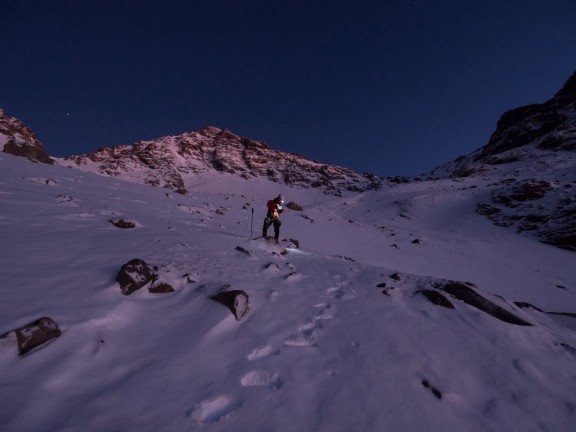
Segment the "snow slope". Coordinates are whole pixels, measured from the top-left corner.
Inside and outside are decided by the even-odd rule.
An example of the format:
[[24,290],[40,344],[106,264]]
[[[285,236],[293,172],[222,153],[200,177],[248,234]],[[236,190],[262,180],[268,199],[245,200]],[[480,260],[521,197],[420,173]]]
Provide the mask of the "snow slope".
[[[0,338],[0,430],[5,431],[380,431],[573,431],[576,424],[576,318],[516,306],[513,301],[529,302],[543,311],[576,313],[576,276],[574,253],[548,246],[495,225],[473,211],[488,193],[479,179],[449,179],[413,183],[337,198],[284,187],[285,199],[305,206],[302,212],[287,210],[283,215],[282,236],[300,241],[299,250],[284,241],[287,253],[261,239],[249,240],[252,212],[254,237],[259,235],[264,209],[263,197],[274,191],[268,181],[253,179],[241,195],[210,192],[235,189],[237,180],[220,173],[205,177],[200,191],[191,189],[189,196],[57,166],[44,165],[3,154],[0,158],[0,269],[3,283],[0,316],[0,335],[45,315],[54,319],[64,331],[61,337],[21,357],[11,340]],[[445,293],[455,309],[433,305],[419,290],[439,291],[445,279],[472,282],[482,296],[534,325],[520,326],[504,322]],[[154,266],[176,290],[170,294],[151,294],[144,289],[124,297],[114,279],[122,264],[139,257]],[[248,292],[252,309],[241,322],[208,297],[226,285]],[[108,222],[118,218],[134,222],[137,228],[121,230]]]

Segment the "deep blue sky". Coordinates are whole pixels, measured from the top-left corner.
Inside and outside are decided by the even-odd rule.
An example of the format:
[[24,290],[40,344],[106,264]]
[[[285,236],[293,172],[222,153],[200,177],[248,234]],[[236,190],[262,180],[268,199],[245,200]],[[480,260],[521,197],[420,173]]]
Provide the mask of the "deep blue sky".
[[183,133],[211,124],[269,144],[273,148],[302,154],[308,158],[383,175],[409,175],[423,173],[485,144],[504,110],[549,99],[576,69],[576,0],[381,0],[377,1],[253,0],[156,1],[88,0],[14,0],[2,2],[0,9],[0,107],[32,127],[53,157],[85,153],[98,148]]

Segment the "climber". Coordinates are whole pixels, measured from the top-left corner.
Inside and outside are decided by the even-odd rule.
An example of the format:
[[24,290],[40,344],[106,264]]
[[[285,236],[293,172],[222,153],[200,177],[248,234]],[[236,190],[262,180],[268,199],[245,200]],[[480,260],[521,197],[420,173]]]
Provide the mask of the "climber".
[[279,240],[279,234],[281,223],[280,214],[284,210],[282,206],[284,202],[282,196],[278,195],[277,197],[273,199],[268,201],[267,206],[268,211],[263,225],[263,237],[267,239],[267,232],[270,225],[274,224],[274,229],[276,244]]

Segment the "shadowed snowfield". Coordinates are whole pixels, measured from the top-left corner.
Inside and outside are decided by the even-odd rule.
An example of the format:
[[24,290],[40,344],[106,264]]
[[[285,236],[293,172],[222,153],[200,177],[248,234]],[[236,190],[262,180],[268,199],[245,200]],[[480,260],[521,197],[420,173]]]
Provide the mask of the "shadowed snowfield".
[[[576,270],[574,253],[540,243],[537,239],[495,225],[474,211],[478,203],[487,199],[489,178],[449,179],[411,183],[335,198],[311,190],[290,188],[259,179],[244,180],[224,174],[207,174],[183,196],[169,191],[0,154],[0,270],[1,274],[0,335],[47,315],[56,321],[63,335],[21,357],[12,338],[0,339],[0,429],[4,431],[343,431],[572,431],[576,424],[576,317],[545,312],[576,313]],[[176,291],[157,295],[143,289],[125,297],[115,279],[121,265],[136,257],[147,261]],[[284,211],[281,237],[299,240],[299,249],[286,239],[279,248],[260,239],[249,240],[253,208],[253,237],[259,236],[267,200],[279,193],[302,206],[304,211]],[[469,282],[482,298],[533,325],[521,326],[506,322],[444,291],[447,281]],[[240,321],[209,297],[227,285],[250,296],[250,312]],[[433,304],[421,291],[434,290],[452,303],[453,309]],[[133,229],[115,228],[110,219],[134,222]]]

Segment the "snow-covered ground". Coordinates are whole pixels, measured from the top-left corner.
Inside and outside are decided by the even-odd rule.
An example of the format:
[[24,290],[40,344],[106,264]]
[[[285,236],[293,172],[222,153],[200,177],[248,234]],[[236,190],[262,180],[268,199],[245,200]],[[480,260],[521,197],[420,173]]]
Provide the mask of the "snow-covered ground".
[[[2,154],[0,158],[0,270],[1,274],[0,335],[46,315],[61,326],[62,336],[21,357],[11,338],[0,339],[0,430],[5,431],[361,431],[576,431],[576,317],[553,315],[514,305],[513,301],[527,302],[545,311],[576,313],[576,255],[495,226],[473,210],[488,193],[478,179],[417,182],[340,198],[327,197],[308,190],[276,189],[272,183],[221,176],[204,176],[188,196],[57,166],[49,166]],[[445,279],[474,283],[479,294],[534,325],[520,326],[504,322],[447,294],[455,309],[433,305],[419,290],[438,290]],[[124,297],[115,279],[121,265],[136,257],[158,267],[161,277],[176,289],[172,294],[151,294],[145,289]],[[266,200],[278,194],[305,207],[302,212],[285,210],[281,237],[300,241],[300,249],[283,240],[287,253],[261,239],[249,240],[253,207],[253,237],[260,235]],[[241,322],[209,297],[226,285],[249,294],[251,310]],[[134,229],[119,229],[109,223],[110,218],[135,222]]]

